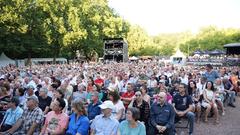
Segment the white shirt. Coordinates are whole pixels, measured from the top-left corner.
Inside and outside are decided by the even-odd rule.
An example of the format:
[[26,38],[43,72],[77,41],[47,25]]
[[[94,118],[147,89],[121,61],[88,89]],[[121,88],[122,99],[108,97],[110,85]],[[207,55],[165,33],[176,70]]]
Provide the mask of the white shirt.
[[114,105],[115,107],[114,111],[113,109],[112,112],[113,116],[116,117],[116,115],[122,108],[124,110],[123,113],[121,120],[122,119],[126,118],[125,117],[125,108],[123,102],[121,100],[117,100],[119,101]]
[[147,87],[149,88],[153,88],[157,87],[157,80],[156,79],[152,80],[151,79],[147,81]]
[[198,84],[197,82],[197,89],[199,89],[199,91],[200,95],[204,93],[203,92],[206,86],[206,83],[203,84],[199,82]]
[[183,83],[187,85],[188,85],[188,80],[187,76],[185,76],[183,77],[185,78],[179,77],[181,79],[181,83]]
[[119,86],[119,92],[121,92],[125,93],[127,90],[127,86],[129,82],[128,80],[126,81],[127,80],[122,80],[119,84],[118,88]]

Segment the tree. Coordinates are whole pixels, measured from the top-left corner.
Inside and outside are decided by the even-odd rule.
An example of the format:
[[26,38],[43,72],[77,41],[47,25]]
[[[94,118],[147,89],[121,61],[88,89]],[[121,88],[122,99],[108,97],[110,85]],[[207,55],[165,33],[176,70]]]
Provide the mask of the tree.
[[239,33],[240,33],[239,29],[231,29],[233,28],[225,29],[221,29],[214,26],[210,26],[200,29],[200,31],[196,36],[180,46],[181,51],[188,53],[188,50],[191,55],[195,50],[213,50],[218,49],[222,50],[223,49],[223,45],[226,44],[235,42],[239,42]]
[[146,51],[142,51],[147,47],[153,45],[151,38],[147,35],[147,32],[140,27],[136,25],[132,26],[131,26],[129,31],[127,35],[127,40],[129,48],[129,54],[132,55],[144,55]]

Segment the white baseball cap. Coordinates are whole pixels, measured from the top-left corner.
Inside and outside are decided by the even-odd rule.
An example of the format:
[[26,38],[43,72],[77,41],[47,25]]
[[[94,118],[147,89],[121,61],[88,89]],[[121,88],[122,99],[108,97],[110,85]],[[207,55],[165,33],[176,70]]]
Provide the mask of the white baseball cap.
[[107,109],[108,108],[113,110],[115,107],[112,101],[108,100],[106,101],[105,101],[100,105],[98,106],[102,109]]

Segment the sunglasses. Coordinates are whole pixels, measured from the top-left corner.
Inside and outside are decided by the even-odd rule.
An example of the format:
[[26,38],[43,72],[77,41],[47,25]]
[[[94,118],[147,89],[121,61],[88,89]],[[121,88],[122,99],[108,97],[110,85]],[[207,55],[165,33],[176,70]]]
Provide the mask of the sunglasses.
[[141,94],[135,94],[135,96],[141,96]]

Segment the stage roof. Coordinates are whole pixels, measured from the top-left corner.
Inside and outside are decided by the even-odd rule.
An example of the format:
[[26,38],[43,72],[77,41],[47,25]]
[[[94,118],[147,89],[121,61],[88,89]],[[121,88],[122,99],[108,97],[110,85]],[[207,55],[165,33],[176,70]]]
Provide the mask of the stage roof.
[[235,47],[240,47],[240,43],[232,43],[224,45],[224,48]]

